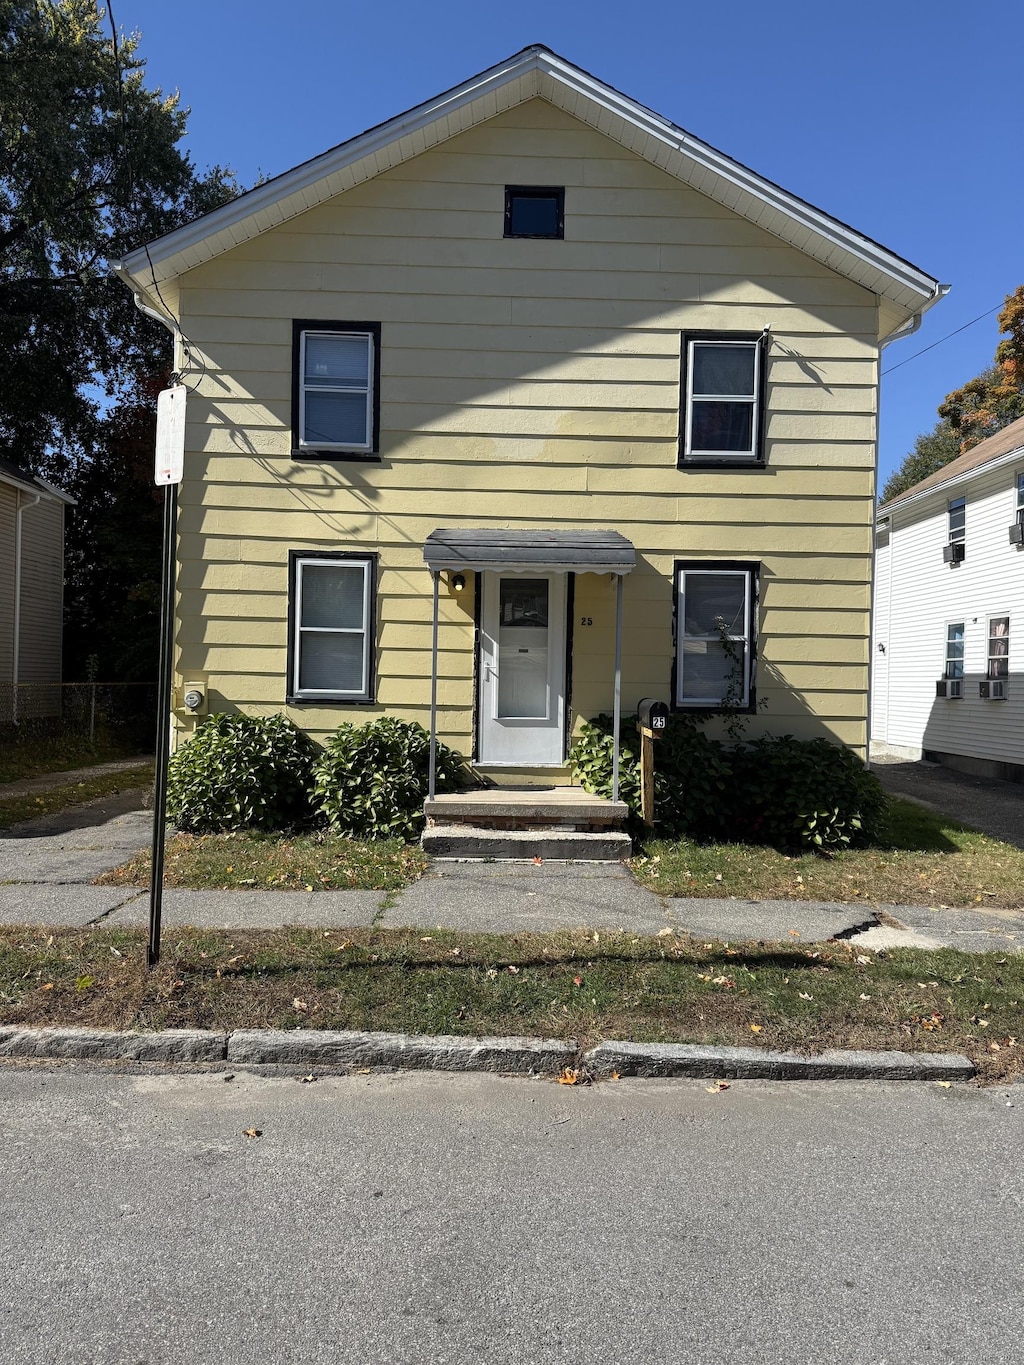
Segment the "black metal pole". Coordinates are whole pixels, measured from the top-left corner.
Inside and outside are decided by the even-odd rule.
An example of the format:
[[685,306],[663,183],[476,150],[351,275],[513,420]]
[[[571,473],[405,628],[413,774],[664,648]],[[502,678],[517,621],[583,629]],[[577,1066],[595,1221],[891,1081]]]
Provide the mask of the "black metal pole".
[[176,551],[175,537],[177,512],[178,484],[165,484],[164,499],[160,635],[157,712],[156,761],[151,859],[150,920],[147,965],[150,969],[159,963],[162,907],[168,764],[169,760]]

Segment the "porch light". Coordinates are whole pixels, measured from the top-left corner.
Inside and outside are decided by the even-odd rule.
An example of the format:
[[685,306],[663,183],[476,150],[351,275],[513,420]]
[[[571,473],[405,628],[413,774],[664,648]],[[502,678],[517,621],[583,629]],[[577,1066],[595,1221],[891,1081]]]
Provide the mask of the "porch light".
[[464,590],[466,585],[466,581],[465,576],[461,573],[455,573],[451,580],[451,585],[454,591],[458,593]]

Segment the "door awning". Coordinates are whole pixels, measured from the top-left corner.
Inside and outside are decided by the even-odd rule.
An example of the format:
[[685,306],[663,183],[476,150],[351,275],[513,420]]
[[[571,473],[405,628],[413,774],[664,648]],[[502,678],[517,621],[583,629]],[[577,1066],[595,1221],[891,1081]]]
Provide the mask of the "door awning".
[[469,571],[494,570],[510,573],[531,571],[628,574],[635,566],[635,549],[630,541],[616,531],[473,529],[454,529],[438,528],[428,536],[423,547],[424,560],[432,571]]

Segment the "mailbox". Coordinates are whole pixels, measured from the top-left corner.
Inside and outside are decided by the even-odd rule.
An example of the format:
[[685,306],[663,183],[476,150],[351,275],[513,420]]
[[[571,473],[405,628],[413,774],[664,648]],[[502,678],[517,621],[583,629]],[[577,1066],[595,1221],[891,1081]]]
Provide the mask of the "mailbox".
[[637,717],[639,726],[650,730],[654,735],[659,736],[665,732],[668,726],[669,712],[668,706],[665,702],[652,698],[644,698],[638,705]]

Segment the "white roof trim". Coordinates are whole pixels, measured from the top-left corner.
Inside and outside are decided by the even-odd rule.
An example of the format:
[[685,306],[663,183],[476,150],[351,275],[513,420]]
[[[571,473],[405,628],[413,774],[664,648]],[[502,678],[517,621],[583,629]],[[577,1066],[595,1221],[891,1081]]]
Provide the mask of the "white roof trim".
[[893,512],[934,494],[946,492],[960,485],[1006,466],[1020,463],[1024,452],[1024,443],[1012,450],[965,471],[961,471],[927,488],[898,497],[880,505],[876,525],[883,519],[889,518]]
[[21,491],[27,492],[47,501],[56,500],[70,506],[77,506],[77,500],[39,476],[33,476],[30,481],[19,479],[0,468],[0,482]]
[[546,49],[536,45],[468,81],[261,185],[205,216],[126,256],[120,265],[144,288],[177,276],[453,136],[537,95],[603,132],[662,169],[869,290],[888,299],[910,317],[922,313],[941,297],[944,289],[935,279],[865,236],[776,185]]

